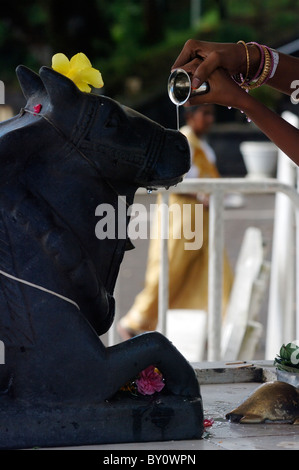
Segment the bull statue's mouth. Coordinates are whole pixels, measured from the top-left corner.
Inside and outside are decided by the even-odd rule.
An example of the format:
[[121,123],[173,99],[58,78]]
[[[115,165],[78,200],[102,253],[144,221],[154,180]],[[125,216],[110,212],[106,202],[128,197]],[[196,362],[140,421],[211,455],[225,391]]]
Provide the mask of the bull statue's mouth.
[[154,122],[148,118],[129,108],[124,107],[129,120],[138,125],[138,132],[147,137],[147,144],[145,139],[141,143],[141,147],[145,146],[143,155],[140,160],[140,168],[135,177],[135,182],[137,186],[154,188],[165,187],[167,188],[177,184],[182,181],[184,175],[189,171],[191,163],[190,148],[186,137],[179,131],[165,128]]
[[[167,129],[163,129],[163,141],[154,155],[154,164],[149,165],[137,176],[138,186],[154,188],[165,187],[166,189],[181,182],[184,176],[188,171],[190,167],[190,149],[186,137],[178,131]],[[152,162],[151,154],[148,159],[150,163]]]

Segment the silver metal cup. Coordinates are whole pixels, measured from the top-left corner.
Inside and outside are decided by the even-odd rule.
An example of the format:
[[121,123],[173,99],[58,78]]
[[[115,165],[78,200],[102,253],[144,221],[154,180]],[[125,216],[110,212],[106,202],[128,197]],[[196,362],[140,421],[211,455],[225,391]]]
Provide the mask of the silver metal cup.
[[172,102],[176,105],[182,105],[187,102],[190,97],[197,96],[205,94],[210,90],[208,82],[203,82],[200,87],[194,90],[191,86],[191,81],[190,77],[186,71],[182,69],[175,69],[170,75],[168,81],[168,95]]

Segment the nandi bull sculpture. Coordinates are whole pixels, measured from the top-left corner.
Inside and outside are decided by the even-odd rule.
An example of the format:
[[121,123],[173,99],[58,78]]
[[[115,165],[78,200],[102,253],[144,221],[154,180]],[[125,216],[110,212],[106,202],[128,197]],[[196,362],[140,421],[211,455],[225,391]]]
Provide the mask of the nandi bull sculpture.
[[[125,195],[130,205],[138,187],[156,187],[177,184],[189,167],[189,149],[185,139],[178,131],[167,130],[134,111],[121,106],[110,98],[81,92],[71,80],[45,66],[37,74],[23,66],[18,66],[17,73],[27,103],[18,115],[0,125],[0,339],[5,345],[5,364],[0,366],[0,448],[24,448],[34,446],[51,446],[195,438],[201,437],[203,429],[202,405],[198,383],[192,367],[164,336],[156,332],[148,333],[107,349],[98,338],[112,325],[114,313],[113,290],[126,246],[126,240],[98,240],[95,235],[95,209],[102,201],[117,205],[117,195]],[[157,366],[165,378],[166,388],[157,396],[132,398],[117,391],[129,380],[150,365]]]

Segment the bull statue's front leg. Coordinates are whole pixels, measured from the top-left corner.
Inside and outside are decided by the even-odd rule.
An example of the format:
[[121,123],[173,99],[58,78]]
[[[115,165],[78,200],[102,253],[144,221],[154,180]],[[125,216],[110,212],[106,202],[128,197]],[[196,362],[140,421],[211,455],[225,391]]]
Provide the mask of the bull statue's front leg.
[[192,397],[200,397],[199,385],[193,368],[184,357],[166,337],[157,332],[149,332],[137,336],[129,340],[111,347],[107,348],[107,362],[108,370],[113,371],[113,379],[107,383],[107,398],[115,392],[115,387],[120,388],[129,380],[137,376],[139,372],[151,365],[155,366],[160,370],[164,377],[167,390],[170,394]]

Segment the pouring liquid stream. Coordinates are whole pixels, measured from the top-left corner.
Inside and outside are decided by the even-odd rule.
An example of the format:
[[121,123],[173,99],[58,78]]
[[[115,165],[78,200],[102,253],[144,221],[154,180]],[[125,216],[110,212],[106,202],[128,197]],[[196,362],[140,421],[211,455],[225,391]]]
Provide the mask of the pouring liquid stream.
[[180,105],[177,104],[176,107],[176,114],[177,126],[177,130],[181,129],[180,128],[179,115],[179,109]]

